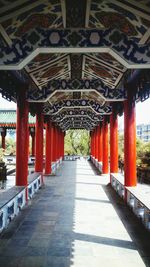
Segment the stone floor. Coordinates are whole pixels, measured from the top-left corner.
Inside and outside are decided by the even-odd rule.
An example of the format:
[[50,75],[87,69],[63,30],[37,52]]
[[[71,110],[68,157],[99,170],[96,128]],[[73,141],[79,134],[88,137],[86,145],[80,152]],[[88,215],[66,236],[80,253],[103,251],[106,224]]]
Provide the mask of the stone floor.
[[123,202],[116,194],[110,186],[108,176],[100,176],[88,161],[78,160],[73,162],[64,162],[56,176],[45,177],[45,185],[28,205],[14,221],[12,221],[7,230],[0,237],[0,266],[8,267],[93,267],[137,267],[150,266],[150,235]]

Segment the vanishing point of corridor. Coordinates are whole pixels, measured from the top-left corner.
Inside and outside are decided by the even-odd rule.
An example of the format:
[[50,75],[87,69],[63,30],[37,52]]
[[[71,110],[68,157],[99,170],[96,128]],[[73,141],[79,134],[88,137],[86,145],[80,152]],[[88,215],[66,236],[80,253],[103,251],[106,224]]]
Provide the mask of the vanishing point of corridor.
[[[96,172],[88,161],[80,160],[72,162],[63,162],[61,169],[56,176],[48,176],[44,178],[45,185],[37,194],[28,207],[25,208],[15,220],[11,222],[7,230],[0,236],[0,266],[8,267],[69,267],[73,266],[80,267],[137,267],[150,266],[148,256],[149,250],[146,238],[148,238],[144,229],[124,204],[113,191],[109,184],[109,177],[105,175],[101,176]],[[134,235],[137,231],[139,236]]]

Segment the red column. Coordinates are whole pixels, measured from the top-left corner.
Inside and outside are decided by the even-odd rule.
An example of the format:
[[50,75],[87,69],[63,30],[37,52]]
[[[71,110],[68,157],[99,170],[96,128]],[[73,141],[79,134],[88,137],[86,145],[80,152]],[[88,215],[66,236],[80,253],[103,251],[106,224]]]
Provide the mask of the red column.
[[55,136],[55,127],[56,126],[52,125],[52,161],[55,162],[56,160],[56,149]]
[[38,113],[36,115],[36,132],[35,130],[36,137],[35,154],[35,172],[43,172],[43,128],[44,118],[42,112],[42,105],[40,104],[38,108]]
[[35,130],[36,129],[32,128],[30,130],[31,140],[32,138],[31,149],[31,155],[34,156],[35,156]]
[[54,130],[54,157],[55,161],[54,159],[55,163],[57,160],[57,148],[58,150],[57,143],[57,128],[55,125]]
[[132,94],[131,94],[132,90],[130,90],[131,92],[128,92],[128,98],[125,102],[124,100],[124,161],[125,181],[125,186],[136,186],[137,182],[136,169],[136,121],[135,106],[135,102],[133,99]]
[[112,110],[112,114],[110,116],[110,173],[117,173],[118,171],[118,121],[117,114],[115,112],[114,107]]
[[51,141],[52,141],[51,138],[51,123],[49,119],[46,124],[46,147],[45,151],[46,149],[45,162],[45,174],[51,174],[51,163],[52,159],[51,150],[51,144],[52,146]]
[[6,133],[6,129],[5,127],[1,133],[2,141],[2,147],[5,151],[6,146],[5,141]]
[[62,154],[62,133],[60,128],[59,130],[59,158],[61,158]]
[[103,133],[103,155],[102,159],[103,161],[102,168],[102,172],[103,174],[107,174],[108,172],[108,123],[107,118],[108,117],[104,116],[103,125],[103,131],[102,129]]
[[26,95],[25,91],[21,90],[21,92],[19,96],[18,95],[17,106],[17,115],[16,134],[16,185],[19,186],[27,186],[28,180],[27,182],[28,172],[28,165],[29,145],[29,137],[28,118],[28,103],[26,100]]
[[61,158],[62,154],[62,132],[60,128],[59,130],[59,158]]
[[95,130],[94,128],[93,135],[93,157],[95,157]]
[[62,132],[62,156],[64,159],[65,151],[64,152],[65,145],[65,132]]
[[98,134],[98,162],[102,162],[102,126],[101,125],[97,126],[99,127]]
[[99,142],[98,134],[99,136],[98,125],[95,130],[95,135],[96,133],[95,140],[95,157],[98,161],[98,145],[99,147],[98,140]]
[[93,132],[90,132],[90,154],[92,157],[93,153]]
[[57,129],[57,161],[60,157],[60,144],[61,146],[60,139],[60,131],[58,127]]

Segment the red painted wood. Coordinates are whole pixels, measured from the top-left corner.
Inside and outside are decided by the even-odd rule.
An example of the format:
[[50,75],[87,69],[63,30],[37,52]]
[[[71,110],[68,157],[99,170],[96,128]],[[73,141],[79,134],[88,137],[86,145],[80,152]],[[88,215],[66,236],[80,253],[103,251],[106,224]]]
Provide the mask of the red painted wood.
[[36,137],[35,142],[36,140],[35,145],[36,143],[35,148],[35,171],[38,172],[43,172],[43,130],[44,118],[42,112],[42,107],[40,104],[38,108],[38,113],[36,115],[36,126],[35,135]]
[[132,96],[130,92],[128,92],[128,98],[125,102],[124,100],[124,161],[125,181],[125,186],[136,186],[137,184],[136,165],[136,119],[135,102],[136,101],[132,100]]
[[56,157],[58,161],[60,154],[60,145],[59,132],[59,128],[55,128],[57,129],[57,139],[56,152]]
[[98,155],[99,145],[99,132],[98,125],[95,130],[96,135],[95,138],[95,158],[98,159]]
[[53,124],[52,129],[52,161],[55,162],[56,160],[56,128]]
[[113,173],[117,173],[118,171],[118,120],[117,115],[116,115],[114,110],[112,110],[112,113],[110,117],[110,172]]
[[93,132],[90,132],[90,155],[93,156]]
[[65,132],[62,132],[62,157],[64,158],[65,153],[64,148],[65,150]]
[[93,132],[93,156],[95,159],[95,129]]
[[58,150],[57,145],[57,127],[55,125],[55,135],[54,140],[55,138],[54,151],[55,157],[55,161],[57,161],[57,148]]
[[105,118],[104,116],[103,125],[102,131],[103,135],[103,151],[102,164],[103,162],[102,166],[102,170],[103,174],[107,174],[108,172],[108,124],[106,116]]
[[17,105],[17,116],[16,135],[16,185],[19,186],[27,186],[28,182],[27,180],[28,174],[28,165],[29,145],[29,138],[28,119],[28,103],[26,100],[26,95],[25,91],[22,90],[20,95],[18,96]]
[[98,162],[102,162],[102,128],[100,124],[98,127]]
[[48,120],[46,124],[46,146],[45,151],[46,149],[45,162],[45,174],[51,174],[51,166],[52,158],[51,151],[52,141],[51,139],[52,129],[50,120]]

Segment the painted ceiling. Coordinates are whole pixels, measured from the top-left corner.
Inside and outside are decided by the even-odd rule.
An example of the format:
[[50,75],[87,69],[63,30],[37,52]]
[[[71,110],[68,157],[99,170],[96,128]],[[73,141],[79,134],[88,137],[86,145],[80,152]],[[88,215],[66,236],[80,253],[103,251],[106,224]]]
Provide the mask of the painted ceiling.
[[[102,120],[104,116],[111,113],[111,102],[124,101],[127,93],[122,90],[121,83],[130,66],[130,62],[137,63],[136,67],[140,68],[140,64],[145,61],[138,53],[144,53],[148,58],[148,52],[143,52],[141,47],[149,44],[150,40],[150,2],[147,0],[136,1],[122,0],[116,0],[112,1],[108,0],[78,0],[74,1],[64,0],[17,0],[13,1],[9,0],[0,0],[0,46],[7,56],[4,64],[11,69],[9,65],[13,60],[15,65],[23,70],[29,79],[30,83],[28,89],[28,100],[32,106],[32,102],[43,102],[43,113],[49,115],[53,121],[63,129],[83,127],[90,129],[95,125]],[[76,31],[68,35],[67,29],[75,29],[92,30],[89,36],[89,40],[94,43],[90,52],[86,50],[85,38],[86,31],[81,38],[82,30],[79,35]],[[103,37],[108,45],[107,49],[103,49],[99,52],[95,49],[101,38],[96,31],[97,29],[103,32]],[[53,40],[53,45],[50,50],[46,49],[48,40],[47,31],[55,29],[48,41]],[[15,47],[15,53],[18,53],[20,59],[8,57],[10,47]],[[84,48],[82,52],[77,52],[76,47],[80,43]],[[73,52],[69,50],[70,44],[75,48]],[[127,47],[133,47],[134,53]],[[44,36],[45,39],[40,39],[40,35]],[[0,59],[4,56],[1,52]],[[52,48],[60,48],[57,51]],[[99,81],[97,86],[95,81]],[[43,48],[38,50],[39,46]],[[109,45],[111,42],[111,50]]]

